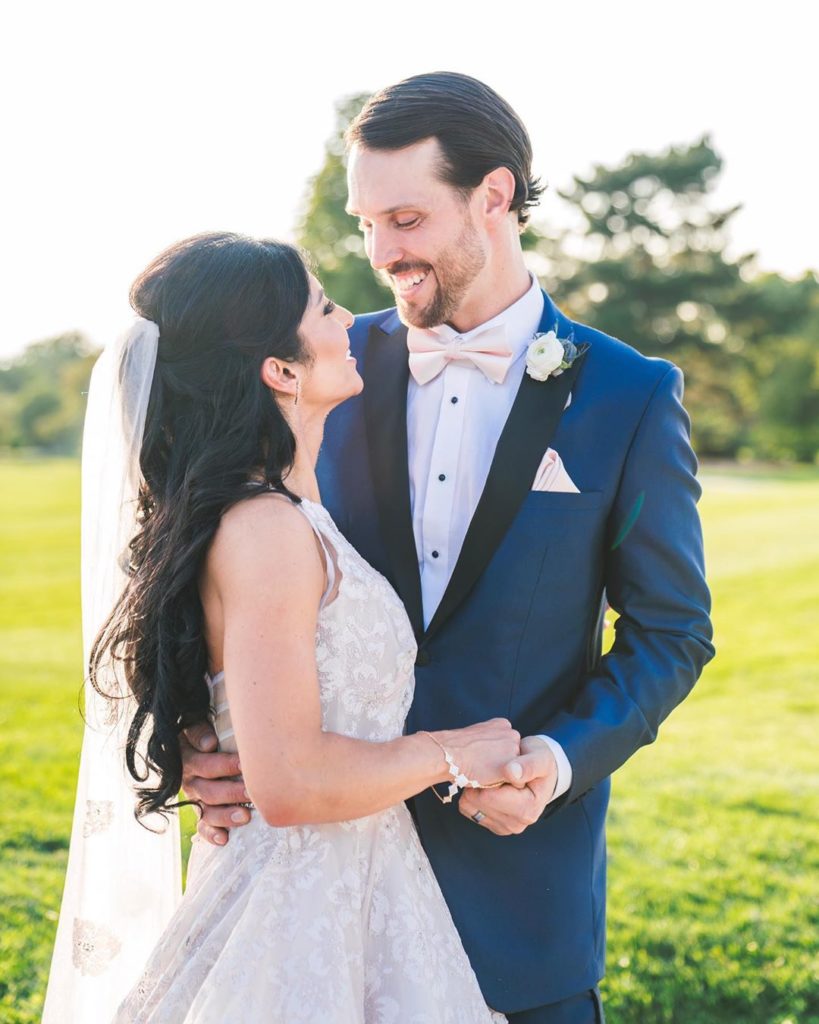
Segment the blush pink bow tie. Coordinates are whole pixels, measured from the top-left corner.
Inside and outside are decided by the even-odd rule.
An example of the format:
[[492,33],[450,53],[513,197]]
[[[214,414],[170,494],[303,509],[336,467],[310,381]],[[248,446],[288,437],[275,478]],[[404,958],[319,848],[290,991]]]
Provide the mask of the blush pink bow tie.
[[483,372],[488,379],[495,383],[502,383],[515,356],[506,339],[506,330],[502,325],[481,331],[467,341],[452,340],[442,341],[434,331],[410,328],[407,337],[409,353],[409,369],[418,384],[423,385],[434,379],[451,361],[469,361]]

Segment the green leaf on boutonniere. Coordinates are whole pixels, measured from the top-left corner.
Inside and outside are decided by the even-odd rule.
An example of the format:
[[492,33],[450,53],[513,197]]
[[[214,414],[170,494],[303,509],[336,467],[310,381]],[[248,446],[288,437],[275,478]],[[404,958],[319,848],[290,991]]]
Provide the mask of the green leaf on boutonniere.
[[620,546],[635,524],[640,514],[645,498],[645,491],[640,491],[630,511],[611,548],[613,550]]

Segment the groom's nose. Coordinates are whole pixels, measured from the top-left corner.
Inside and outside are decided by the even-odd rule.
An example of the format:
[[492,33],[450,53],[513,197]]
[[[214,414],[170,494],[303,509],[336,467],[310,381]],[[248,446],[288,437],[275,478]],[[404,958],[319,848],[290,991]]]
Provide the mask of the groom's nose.
[[374,226],[370,234],[367,254],[372,267],[377,270],[384,270],[399,260],[403,255],[403,251],[397,241],[394,233],[388,228],[378,228]]

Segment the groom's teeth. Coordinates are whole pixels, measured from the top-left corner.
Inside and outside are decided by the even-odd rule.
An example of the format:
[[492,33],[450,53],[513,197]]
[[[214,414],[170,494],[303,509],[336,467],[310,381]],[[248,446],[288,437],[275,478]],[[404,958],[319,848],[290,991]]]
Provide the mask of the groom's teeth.
[[424,272],[405,277],[395,277],[400,291],[405,291],[423,282],[429,272]]

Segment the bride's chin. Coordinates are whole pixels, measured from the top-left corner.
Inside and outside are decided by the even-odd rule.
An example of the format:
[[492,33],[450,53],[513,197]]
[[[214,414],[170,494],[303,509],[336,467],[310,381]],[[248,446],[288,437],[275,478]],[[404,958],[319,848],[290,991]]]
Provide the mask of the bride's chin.
[[334,408],[362,392],[364,386],[364,382],[360,375],[356,372],[352,379],[338,396],[331,407]]

